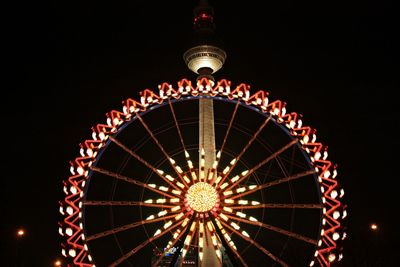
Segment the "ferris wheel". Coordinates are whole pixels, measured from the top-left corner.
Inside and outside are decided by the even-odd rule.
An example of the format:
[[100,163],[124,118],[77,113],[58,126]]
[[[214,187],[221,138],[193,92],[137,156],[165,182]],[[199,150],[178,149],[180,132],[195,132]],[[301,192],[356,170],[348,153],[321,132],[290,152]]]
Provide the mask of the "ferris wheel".
[[[340,222],[348,215],[341,202],[344,192],[338,185],[336,166],[327,159],[327,148],[317,141],[315,130],[302,124],[301,115],[286,111],[285,103],[279,100],[271,101],[266,92],[260,91],[251,96],[248,85],[241,84],[232,89],[230,81],[222,80],[216,83],[203,77],[194,87],[188,79],[180,81],[177,88],[165,83],[160,86],[158,93],[148,90],[143,91],[139,102],[132,99],[125,100],[122,111],[113,110],[107,114],[107,123],[93,127],[92,138],[81,143],[80,156],[71,162],[71,176],[64,182],[65,200],[61,203],[60,212],[66,217],[60,225],[60,234],[66,237],[62,251],[74,266],[115,266],[123,263],[129,266],[169,266],[160,263],[174,260],[179,263],[201,262],[205,258],[223,264],[253,266],[261,259],[267,267],[277,263],[283,266],[327,266],[341,258],[340,243],[346,237]],[[207,115],[198,111],[203,100],[213,105],[215,146],[200,137],[207,129]]]
[[[189,68],[199,75],[195,83],[183,78],[176,86],[166,83],[161,84],[156,91],[147,89],[141,92],[140,99],[126,99],[121,109],[108,112],[106,122],[92,127],[92,138],[80,143],[80,156],[71,162],[70,175],[64,182],[65,199],[60,202],[60,213],[64,216],[59,226],[59,232],[64,238],[62,253],[68,259],[70,266],[197,266],[201,267],[238,266],[329,266],[343,257],[342,244],[346,236],[342,222],[347,216],[346,206],[342,204],[344,191],[338,183],[336,165],[329,161],[327,147],[317,140],[315,129],[303,125],[302,116],[297,113],[287,111],[285,102],[271,98],[267,92],[261,90],[251,95],[249,84],[233,85],[227,80],[215,81],[212,75],[223,66],[227,54],[214,43],[201,43],[185,51],[184,58]],[[206,40],[213,40],[213,10],[202,0],[195,12],[195,31]]]

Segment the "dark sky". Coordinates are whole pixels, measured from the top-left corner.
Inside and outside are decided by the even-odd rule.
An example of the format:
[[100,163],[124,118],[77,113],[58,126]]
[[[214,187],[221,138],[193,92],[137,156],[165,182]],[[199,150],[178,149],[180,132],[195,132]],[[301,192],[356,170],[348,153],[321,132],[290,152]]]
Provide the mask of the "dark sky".
[[[7,159],[2,162],[2,200],[3,220],[1,228],[1,252],[7,253],[5,266],[12,266],[16,249],[15,232],[20,225],[28,232],[18,251],[27,266],[51,266],[54,259],[60,256],[60,240],[57,232],[58,202],[63,196],[61,182],[68,174],[68,161],[78,155],[78,144],[90,136],[90,127],[105,120],[104,114],[112,109],[119,109],[122,100],[129,97],[137,98],[140,90],[154,88],[163,81],[174,83],[185,77],[196,79],[183,63],[182,55],[190,38],[192,29],[192,9],[197,1],[132,1],[77,1],[19,2],[9,9],[11,14],[7,27],[7,56],[10,60],[6,74],[12,81],[3,91],[9,96],[3,103],[3,154]],[[399,65],[394,40],[398,32],[397,16],[392,1],[233,1],[212,1],[216,12],[217,29],[224,41],[228,57],[224,68],[215,75],[217,79],[227,78],[235,84],[242,82],[250,84],[253,91],[260,89],[270,91],[272,98],[286,101],[288,110],[303,113],[305,124],[318,128],[318,138],[330,147],[330,159],[338,163],[340,179],[346,191],[346,200],[349,206],[349,236],[345,266],[390,266],[399,247],[395,241],[399,238],[398,223],[393,219],[398,209],[398,151],[400,143],[397,129],[400,122],[395,92],[399,90],[398,81]],[[373,234],[368,228],[371,221],[379,224],[379,231]]]

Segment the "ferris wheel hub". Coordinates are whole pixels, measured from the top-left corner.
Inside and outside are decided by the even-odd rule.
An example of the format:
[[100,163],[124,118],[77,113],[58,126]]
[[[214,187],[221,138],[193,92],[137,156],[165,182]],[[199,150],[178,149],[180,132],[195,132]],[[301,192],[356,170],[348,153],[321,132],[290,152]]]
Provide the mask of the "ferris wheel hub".
[[209,184],[205,182],[199,182],[190,186],[186,195],[186,199],[188,204],[190,208],[197,212],[207,212],[213,209],[217,204],[219,200],[218,194],[215,188]]

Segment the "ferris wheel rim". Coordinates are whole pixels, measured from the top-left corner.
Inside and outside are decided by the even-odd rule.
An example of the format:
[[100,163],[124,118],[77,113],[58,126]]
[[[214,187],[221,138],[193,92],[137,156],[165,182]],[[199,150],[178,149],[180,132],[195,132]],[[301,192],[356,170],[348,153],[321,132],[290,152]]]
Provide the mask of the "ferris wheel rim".
[[[168,102],[174,102],[172,103],[183,101],[204,98],[208,98],[227,102],[236,103],[236,102],[242,106],[252,109],[252,110],[264,115],[270,114],[271,118],[275,125],[277,125],[293,140],[298,140],[298,137],[293,135],[288,128],[275,120],[272,113],[265,112],[255,107],[250,105],[244,101],[239,100],[240,97],[235,101],[227,97],[215,96],[217,95],[201,96],[196,96],[178,97],[180,98],[169,100],[173,97],[168,98]],[[116,137],[120,133],[129,125],[136,120],[137,116],[135,116],[128,121],[125,121],[118,129],[114,134],[109,134],[108,136],[112,137]],[[135,112],[135,114],[140,116],[146,114],[151,111],[168,104],[164,102],[154,105],[149,105],[150,108],[146,109],[141,112]],[[310,158],[309,152],[306,153],[302,148],[304,148],[303,145],[300,145],[300,142],[296,142],[296,145],[302,153],[304,158],[308,161],[309,166],[314,166]],[[111,142],[109,138],[101,149],[98,154],[95,158],[94,166],[98,163],[102,155]],[[93,172],[91,169],[86,177],[87,182],[84,188],[84,193],[82,199],[85,200],[87,191]],[[321,203],[323,193],[317,185],[317,190],[319,197]],[[313,175],[316,182],[319,177],[316,171]],[[86,229],[85,225],[82,230]],[[320,217],[323,218],[322,214]]]

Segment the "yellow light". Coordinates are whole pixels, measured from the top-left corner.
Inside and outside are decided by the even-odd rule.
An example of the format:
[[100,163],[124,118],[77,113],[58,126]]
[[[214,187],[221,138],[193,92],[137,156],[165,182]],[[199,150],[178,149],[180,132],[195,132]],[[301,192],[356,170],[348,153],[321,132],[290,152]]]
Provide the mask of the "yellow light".
[[378,229],[378,225],[374,223],[372,224],[371,224],[370,228],[375,231],[376,230]]
[[228,212],[232,213],[234,211],[232,209],[228,207],[225,207],[222,209]]
[[163,191],[167,192],[168,190],[168,188],[164,186],[160,186],[159,188],[162,192]]
[[223,170],[223,174],[225,174],[229,171],[229,167],[228,166]]
[[220,216],[223,220],[228,221],[228,218],[225,214],[221,213]]
[[235,181],[239,180],[239,176],[237,175],[235,176],[231,179],[231,180],[232,183],[237,182]]
[[170,209],[172,210],[170,211],[174,212],[180,210],[180,206],[176,206]]
[[164,176],[170,181],[174,181],[174,178],[169,175]]
[[159,229],[155,232],[154,236],[156,236],[160,234],[161,232],[161,230]]
[[242,218],[245,218],[246,216],[247,215],[241,212],[238,212],[235,214]]
[[164,226],[164,229],[166,229],[172,225],[172,221],[168,221]]
[[56,260],[54,263],[54,266],[61,266],[61,264],[62,264],[60,260]]
[[226,191],[223,193],[225,196],[230,195],[233,193],[231,190],[230,191]]
[[221,185],[221,189],[223,189],[228,186],[228,183],[224,182],[226,183],[224,183]]
[[216,190],[210,184],[203,182],[198,182],[190,187],[186,195],[189,206],[194,210],[198,212],[206,212],[211,210],[216,204],[218,200],[218,195]]
[[239,200],[238,203],[240,205],[247,205],[248,204],[248,200]]
[[20,238],[21,237],[25,235],[25,231],[23,229],[19,229],[17,232],[17,234]]

